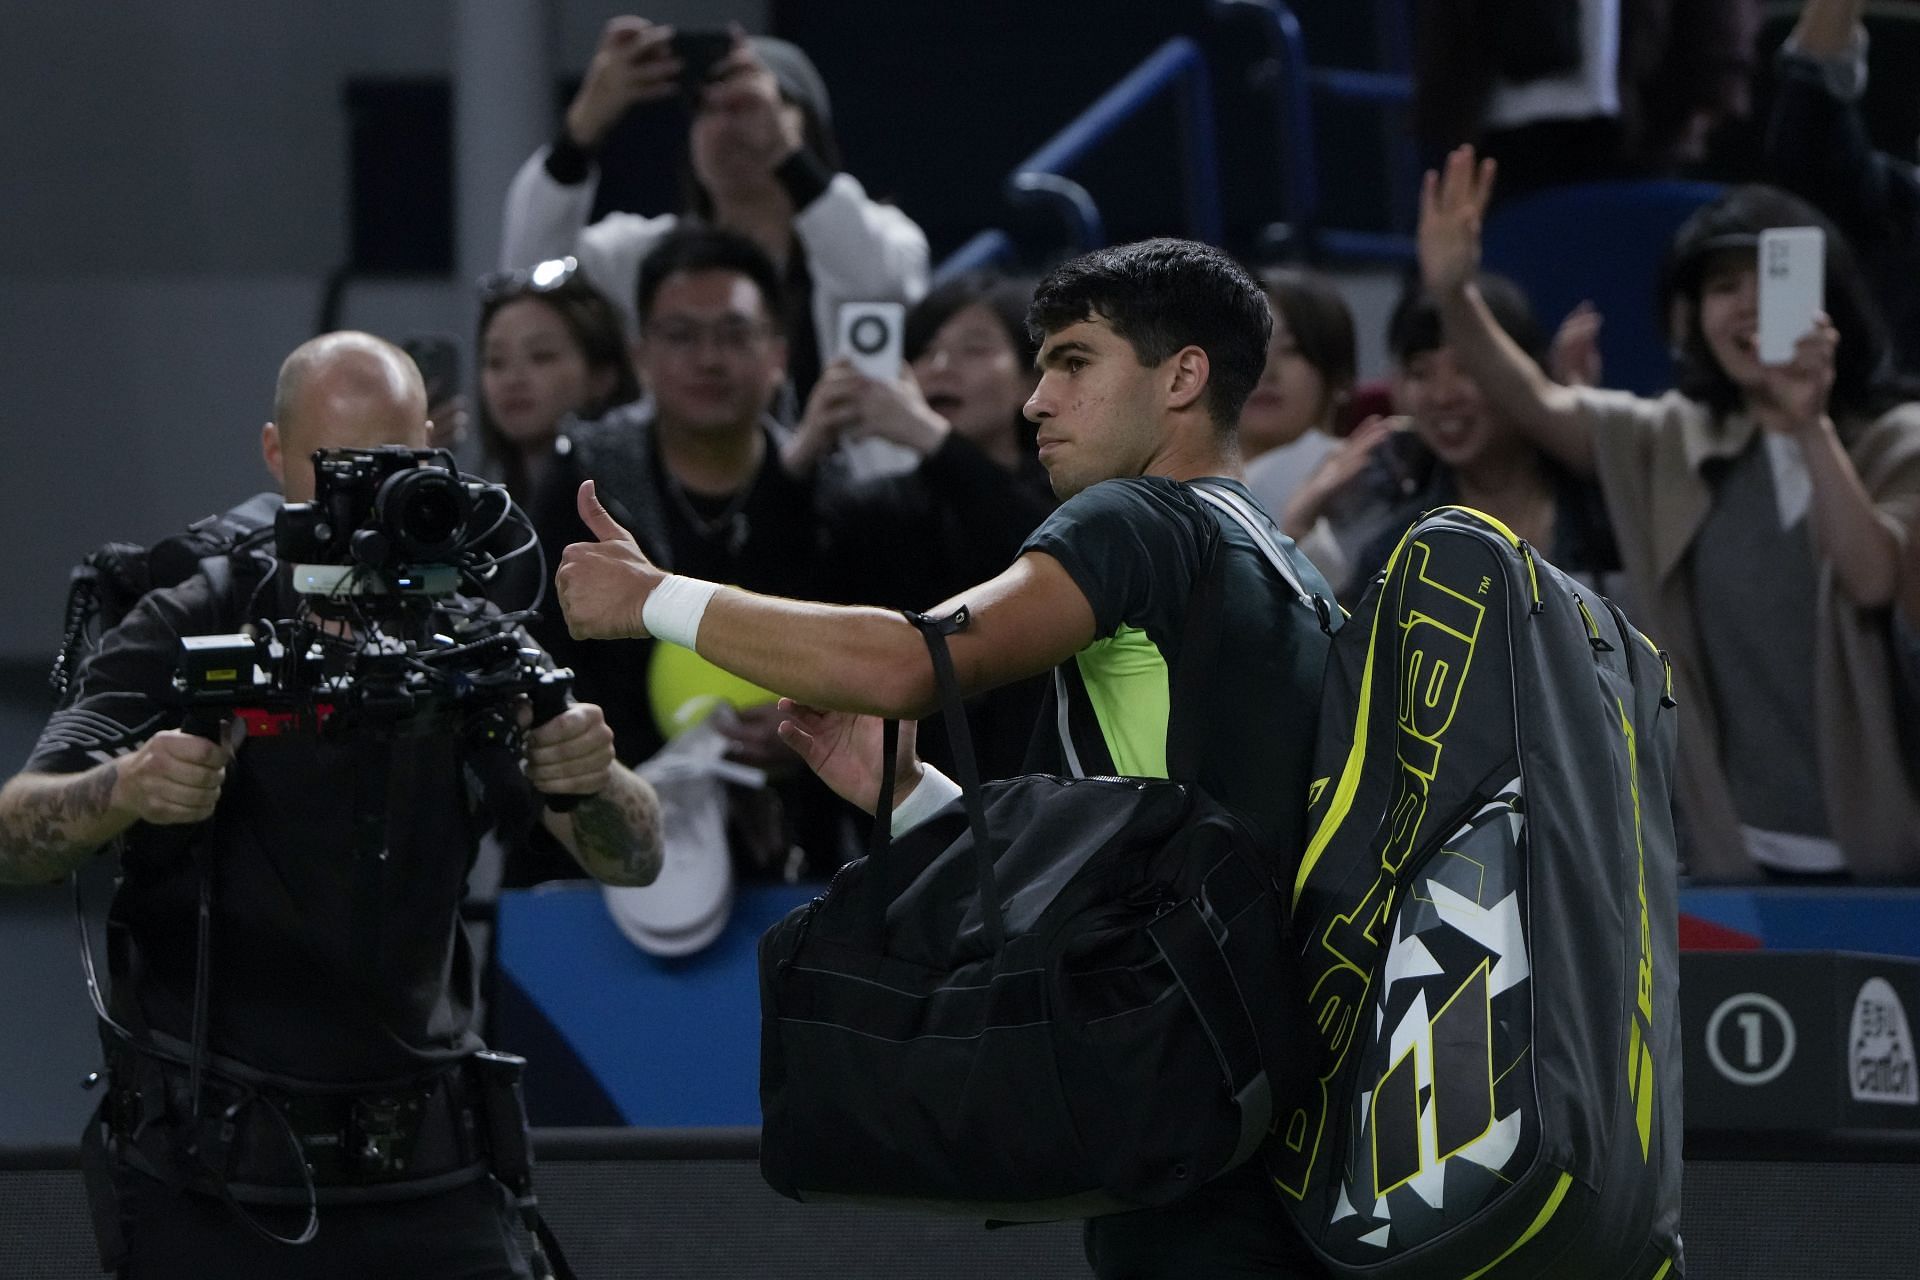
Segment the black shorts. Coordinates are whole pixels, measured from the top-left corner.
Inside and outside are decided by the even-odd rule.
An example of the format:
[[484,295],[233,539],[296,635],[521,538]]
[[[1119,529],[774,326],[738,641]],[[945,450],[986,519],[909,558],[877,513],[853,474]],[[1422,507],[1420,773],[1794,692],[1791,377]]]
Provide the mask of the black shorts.
[[1087,1258],[1099,1280],[1221,1280],[1259,1277],[1265,1280],[1322,1280],[1327,1274],[1299,1236],[1257,1158],[1189,1197],[1168,1207],[1089,1219],[1084,1232]]

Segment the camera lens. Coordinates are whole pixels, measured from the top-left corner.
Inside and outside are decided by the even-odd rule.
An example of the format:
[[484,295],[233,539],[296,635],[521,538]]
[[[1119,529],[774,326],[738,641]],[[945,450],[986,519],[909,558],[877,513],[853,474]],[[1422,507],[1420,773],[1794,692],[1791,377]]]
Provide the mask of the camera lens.
[[375,519],[391,538],[401,563],[437,562],[446,560],[458,550],[464,535],[470,510],[470,498],[463,483],[454,475],[441,468],[419,467],[391,474],[382,484],[375,502]]
[[848,340],[854,349],[864,355],[874,355],[883,350],[887,344],[889,333],[887,324],[878,316],[866,315],[853,320],[848,332]]

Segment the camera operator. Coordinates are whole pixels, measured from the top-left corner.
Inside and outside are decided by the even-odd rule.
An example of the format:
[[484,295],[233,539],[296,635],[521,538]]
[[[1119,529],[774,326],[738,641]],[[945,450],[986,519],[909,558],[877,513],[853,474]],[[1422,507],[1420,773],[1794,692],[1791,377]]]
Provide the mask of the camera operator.
[[[293,595],[289,567],[245,554],[143,598],[81,668],[78,699],[51,718],[24,770],[0,789],[0,882],[43,883],[75,869],[123,834],[123,874],[107,921],[113,986],[106,1042],[110,1094],[85,1143],[103,1259],[127,1277],[529,1276],[510,1227],[504,1158],[497,1068],[514,1060],[484,1054],[473,1024],[476,967],[457,909],[478,836],[489,823],[533,839],[535,821],[594,875],[611,883],[647,884],[660,869],[657,804],[650,788],[615,762],[610,732],[597,706],[575,704],[525,734],[524,775],[497,745],[490,755],[432,708],[385,724],[345,716],[344,731],[243,734],[232,724],[217,742],[184,731],[171,676],[184,638],[235,632],[259,619],[304,619],[312,601]],[[284,363],[262,449],[290,504],[315,498],[314,450],[427,445],[426,396],[418,370],[400,350],[362,333],[332,333],[303,344]],[[436,629],[459,635],[455,599],[419,605]],[[578,798],[570,813],[539,803],[543,796]]]

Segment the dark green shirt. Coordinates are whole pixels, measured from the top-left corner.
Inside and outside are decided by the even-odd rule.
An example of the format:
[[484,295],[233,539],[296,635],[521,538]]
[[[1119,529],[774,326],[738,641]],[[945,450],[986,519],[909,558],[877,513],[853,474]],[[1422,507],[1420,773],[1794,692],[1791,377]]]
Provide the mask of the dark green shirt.
[[[1301,602],[1238,523],[1204,503],[1178,481],[1145,477],[1100,482],[1063,504],[1024,545],[1058,560],[1086,596],[1096,618],[1096,640],[1060,668],[1068,739],[1083,774],[1166,777],[1171,680],[1180,667],[1190,599],[1204,564],[1210,526],[1219,533],[1226,572],[1221,636],[1196,695],[1197,706],[1179,709],[1203,726],[1197,779],[1209,794],[1250,821],[1290,860],[1304,847],[1309,776],[1328,639],[1312,606]],[[1040,772],[1072,772],[1058,730],[1062,710],[1051,696],[1030,765]],[[1322,577],[1277,529],[1272,531],[1309,593],[1333,599]],[[1254,509],[1259,509],[1239,481],[1219,480]]]

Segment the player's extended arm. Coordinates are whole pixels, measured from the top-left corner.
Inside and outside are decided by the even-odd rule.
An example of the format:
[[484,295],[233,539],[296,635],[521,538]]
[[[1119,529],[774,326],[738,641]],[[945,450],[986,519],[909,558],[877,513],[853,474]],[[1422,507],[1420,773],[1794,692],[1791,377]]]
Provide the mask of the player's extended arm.
[[[938,693],[924,640],[897,611],[787,600],[709,584],[691,584],[705,601],[691,645],[701,656],[736,675],[814,707],[917,720],[938,708]],[[1027,552],[998,577],[956,595],[940,612],[966,605],[971,622],[948,640],[961,690],[968,695],[1045,671],[1093,642],[1096,624],[1091,604],[1059,561],[1042,552]],[[588,483],[581,488],[581,513],[599,541],[567,547],[555,584],[573,636],[580,639],[638,637],[650,634],[645,618],[648,600],[668,578],[600,506]],[[674,591],[685,592],[688,580],[676,578]]]

